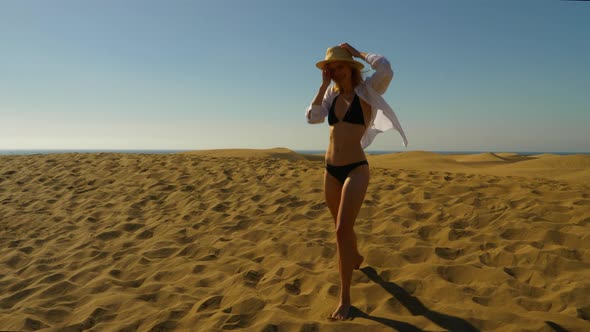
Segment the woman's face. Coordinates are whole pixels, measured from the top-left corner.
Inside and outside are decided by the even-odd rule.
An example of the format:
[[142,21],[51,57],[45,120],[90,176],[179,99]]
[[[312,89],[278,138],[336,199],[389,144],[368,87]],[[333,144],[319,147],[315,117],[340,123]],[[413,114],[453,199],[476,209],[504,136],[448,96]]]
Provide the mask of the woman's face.
[[340,83],[346,82],[351,80],[351,75],[352,71],[349,64],[344,61],[334,61],[326,65],[326,69],[328,70],[331,75],[331,77],[335,82]]

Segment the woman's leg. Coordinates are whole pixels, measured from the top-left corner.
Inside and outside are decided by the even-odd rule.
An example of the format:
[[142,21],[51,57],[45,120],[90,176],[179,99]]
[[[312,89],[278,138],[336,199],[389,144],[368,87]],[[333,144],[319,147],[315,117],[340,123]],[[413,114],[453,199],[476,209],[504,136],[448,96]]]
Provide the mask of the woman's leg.
[[324,186],[325,198],[329,209],[333,217],[334,221],[335,228],[341,199],[342,185],[338,180],[326,171],[325,170],[324,179]]
[[357,255],[354,242],[356,238],[354,234],[354,223],[364,200],[369,180],[369,169],[368,165],[361,165],[352,170],[349,174],[342,189],[342,194],[337,219],[336,231],[339,262],[339,268],[341,281],[340,302],[338,307],[331,317],[339,319],[343,319],[347,318],[351,302],[350,295],[350,288],[353,270],[359,262],[360,257]]
[[[329,209],[333,217],[334,223],[335,229],[337,225],[337,218],[341,199],[343,184],[339,181],[326,170],[324,173],[324,186],[325,198]],[[357,257],[361,255],[358,251],[356,235],[353,230],[353,247]]]

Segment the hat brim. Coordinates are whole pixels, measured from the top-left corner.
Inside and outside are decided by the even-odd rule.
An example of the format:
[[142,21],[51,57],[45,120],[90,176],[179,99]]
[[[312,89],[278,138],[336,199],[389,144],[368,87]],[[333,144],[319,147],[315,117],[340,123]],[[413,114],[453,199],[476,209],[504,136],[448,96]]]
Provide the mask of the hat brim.
[[359,62],[354,60],[338,59],[334,59],[330,60],[323,60],[316,63],[316,67],[322,70],[323,70],[325,65],[331,62],[341,61],[348,62],[355,66],[356,67],[360,70],[361,70],[365,67],[364,66],[363,64]]

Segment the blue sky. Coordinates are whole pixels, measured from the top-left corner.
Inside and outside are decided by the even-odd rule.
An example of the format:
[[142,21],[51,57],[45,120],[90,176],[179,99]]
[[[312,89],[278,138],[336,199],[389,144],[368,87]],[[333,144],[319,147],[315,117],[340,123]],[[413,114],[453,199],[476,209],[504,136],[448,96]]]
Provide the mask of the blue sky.
[[[286,147],[295,150],[327,148],[329,124],[308,125],[303,114],[319,87],[322,73],[313,65],[324,57],[326,48],[346,41],[360,50],[386,55],[396,75],[384,97],[395,110],[409,141],[408,150],[441,150],[590,152],[590,102],[587,91],[590,84],[589,56],[590,2],[550,1],[321,1],[54,1],[0,1],[0,149],[185,149]],[[399,134],[392,130],[379,135],[367,150],[404,150]]]

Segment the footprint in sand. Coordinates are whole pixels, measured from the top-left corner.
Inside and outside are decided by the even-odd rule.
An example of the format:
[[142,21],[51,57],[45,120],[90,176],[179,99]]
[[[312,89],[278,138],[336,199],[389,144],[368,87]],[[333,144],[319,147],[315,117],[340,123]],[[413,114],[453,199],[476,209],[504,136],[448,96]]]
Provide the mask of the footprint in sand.
[[590,306],[587,306],[579,308],[576,309],[578,319],[579,318],[588,321],[590,321]]
[[288,293],[294,295],[299,295],[300,293],[301,280],[299,279],[295,279],[293,283],[289,284],[290,283],[285,284],[285,288]]
[[431,247],[414,247],[410,248],[407,248],[403,250],[401,254],[404,259],[410,263],[422,263],[428,261],[432,250]]
[[455,259],[463,254],[463,249],[456,249],[445,247],[436,247],[435,250],[436,255],[444,259],[450,260],[454,260]]
[[423,282],[420,280],[408,280],[403,282],[402,282],[401,286],[410,294],[414,294],[418,292],[423,289]]
[[531,311],[537,311],[548,312],[552,306],[552,302],[544,302],[532,300],[525,297],[520,297],[516,299],[516,303],[520,306],[526,310]]
[[127,223],[122,225],[123,230],[127,232],[132,232],[144,227],[144,224],[134,223]]
[[136,236],[136,239],[140,239],[144,240],[145,239],[149,239],[153,237],[153,231],[151,230],[146,230]]
[[471,266],[456,265],[454,266],[439,266],[436,270],[437,274],[443,279],[451,283],[458,284],[467,284],[473,281],[473,276],[477,275],[477,269]]
[[472,301],[479,304],[483,306],[488,306],[490,301],[490,297],[478,296],[474,296],[472,299]]
[[136,299],[144,301],[153,303],[157,302],[158,297],[158,293],[146,293],[148,294],[143,294],[136,297]]
[[228,210],[229,208],[226,204],[226,203],[221,202],[223,203],[219,203],[211,209],[214,211],[219,212],[224,212]]
[[33,247],[28,246],[23,248],[18,249],[19,251],[24,253],[26,254],[30,254],[34,249]]
[[192,273],[193,273],[197,274],[202,272],[206,267],[205,265],[197,264],[199,265],[195,265],[192,271]]
[[278,332],[279,330],[278,326],[273,324],[268,324],[260,331],[263,332]]
[[245,285],[251,287],[256,287],[262,276],[262,274],[258,272],[253,270],[249,270],[249,271],[245,273],[243,277]]
[[465,221],[459,220],[452,222],[450,225],[451,228],[456,229],[464,229],[468,227],[469,225],[469,223]]
[[110,275],[116,278],[120,278],[121,276],[122,271],[117,269],[112,269],[114,270],[109,271],[109,275]]
[[25,330],[37,330],[49,328],[49,326],[40,321],[29,318],[26,318],[24,324]]
[[474,234],[474,232],[466,230],[452,229],[451,229],[448,234],[448,237],[449,241],[453,241],[466,237],[470,236]]
[[418,235],[421,239],[426,240],[430,237],[431,237],[437,234],[440,230],[440,228],[431,225],[427,225],[425,226],[421,226],[418,230]]
[[493,249],[498,247],[499,246],[495,243],[493,242],[486,242],[480,245],[480,250],[484,251],[485,250]]
[[199,312],[211,309],[218,309],[223,298],[223,296],[219,295],[215,295],[217,296],[213,296],[206,300],[198,307],[197,312]]
[[91,223],[95,223],[99,220],[97,218],[92,216],[88,216],[86,219],[86,221]]
[[114,239],[119,237],[122,235],[120,231],[106,231],[108,232],[104,232],[96,236],[99,238],[99,239],[105,241]]

